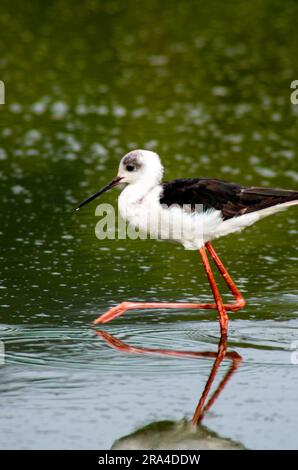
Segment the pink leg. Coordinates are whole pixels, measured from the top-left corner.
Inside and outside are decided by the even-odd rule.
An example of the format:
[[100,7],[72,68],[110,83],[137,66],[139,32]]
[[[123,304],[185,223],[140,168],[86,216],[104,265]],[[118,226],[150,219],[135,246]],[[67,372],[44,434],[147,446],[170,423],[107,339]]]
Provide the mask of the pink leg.
[[218,311],[220,327],[222,336],[226,336],[228,331],[228,316],[215,280],[214,276],[212,272],[206,252],[205,247],[202,247],[200,250],[201,258],[211,287],[216,304],[217,309]]
[[245,301],[225,268],[210,243],[206,243],[206,247],[211,255],[213,259],[229,288],[233,294],[235,299],[235,303],[229,304],[223,304],[207,257],[205,247],[200,248],[200,252],[205,269],[214,295],[215,301],[213,304],[207,303],[164,302],[153,302],[149,303],[137,302],[123,302],[113,307],[96,319],[93,323],[94,325],[106,323],[121,315],[127,310],[144,309],[214,309],[218,310],[222,334],[226,334],[227,326],[227,316],[226,311],[237,311],[245,305]]
[[234,296],[235,302],[234,304],[225,305],[226,310],[232,311],[236,311],[244,307],[246,303],[245,300],[232,279],[228,272],[219,258],[213,247],[210,242],[207,242],[205,246],[209,252],[213,259],[218,269],[225,281],[228,287]]

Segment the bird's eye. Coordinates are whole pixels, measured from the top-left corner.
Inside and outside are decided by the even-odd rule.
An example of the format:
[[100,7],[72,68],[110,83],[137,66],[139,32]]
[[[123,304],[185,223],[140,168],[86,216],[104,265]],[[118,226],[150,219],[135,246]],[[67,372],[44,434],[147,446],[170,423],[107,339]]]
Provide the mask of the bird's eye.
[[126,168],[127,171],[132,172],[134,170],[134,166],[132,165],[127,165]]

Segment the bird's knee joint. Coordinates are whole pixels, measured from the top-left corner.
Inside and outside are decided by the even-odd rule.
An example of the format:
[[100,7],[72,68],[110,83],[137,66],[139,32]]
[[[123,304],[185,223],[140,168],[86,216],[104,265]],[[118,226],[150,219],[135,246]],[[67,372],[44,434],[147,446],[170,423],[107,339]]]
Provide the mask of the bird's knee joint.
[[246,303],[245,299],[244,298],[240,298],[242,299],[237,300],[236,304],[237,308],[237,310],[239,310],[245,307]]
[[121,306],[122,308],[127,310],[128,309],[131,307],[132,303],[127,301],[125,301],[121,303]]

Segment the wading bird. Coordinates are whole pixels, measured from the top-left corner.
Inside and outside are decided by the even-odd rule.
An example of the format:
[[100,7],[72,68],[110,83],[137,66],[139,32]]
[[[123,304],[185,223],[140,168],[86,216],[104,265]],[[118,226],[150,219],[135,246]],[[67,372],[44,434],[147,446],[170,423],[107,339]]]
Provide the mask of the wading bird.
[[[120,214],[128,223],[153,237],[169,238],[180,243],[187,249],[199,250],[202,260],[213,294],[215,303],[156,302],[146,303],[125,301],[113,307],[94,321],[94,324],[105,323],[132,309],[217,309],[222,336],[228,333],[228,311],[236,311],[244,307],[246,302],[210,243],[214,239],[239,231],[265,217],[283,210],[298,203],[298,191],[253,187],[248,187],[218,179],[200,178],[190,178],[176,179],[169,182],[162,182],[164,169],[159,157],[155,152],[144,150],[135,150],[128,153],[121,159],[117,176],[107,185],[95,194],[82,202],[76,209],[76,211],[108,190],[120,184],[126,184],[118,200]],[[213,259],[219,271],[234,297],[234,302],[224,304],[209,263],[206,248]]]

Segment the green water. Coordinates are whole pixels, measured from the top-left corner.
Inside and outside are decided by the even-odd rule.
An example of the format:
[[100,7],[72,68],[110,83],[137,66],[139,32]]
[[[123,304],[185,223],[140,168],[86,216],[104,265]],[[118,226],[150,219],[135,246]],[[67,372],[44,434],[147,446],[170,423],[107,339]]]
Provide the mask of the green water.
[[[107,448],[123,436],[155,421],[190,419],[213,363],[209,360],[123,354],[108,347],[90,328],[91,320],[122,299],[149,300],[207,301],[211,295],[197,254],[171,244],[150,241],[114,240],[98,241],[95,236],[95,202],[77,214],[71,210],[80,201],[114,177],[121,155],[134,148],[154,149],[163,157],[167,179],[182,176],[214,176],[247,184],[297,188],[298,105],[290,104],[290,83],[298,77],[297,50],[297,2],[272,0],[234,1],[102,1],[2,1],[0,7],[0,78],[6,86],[6,103],[0,106],[0,253],[1,269],[0,292],[0,338],[6,345],[5,365],[0,367],[1,412],[0,448]],[[297,301],[297,212],[294,207],[243,232],[218,241],[215,245],[248,302],[246,309],[231,316],[229,347],[244,358],[240,367],[203,422],[216,433],[252,448],[297,448],[297,409],[298,366],[291,363],[291,343],[298,340]],[[215,312],[132,312],[104,327],[119,339],[138,346],[179,350],[215,351],[219,333]],[[105,196],[102,201],[116,204],[116,189]],[[229,367],[223,362],[217,382]]]

